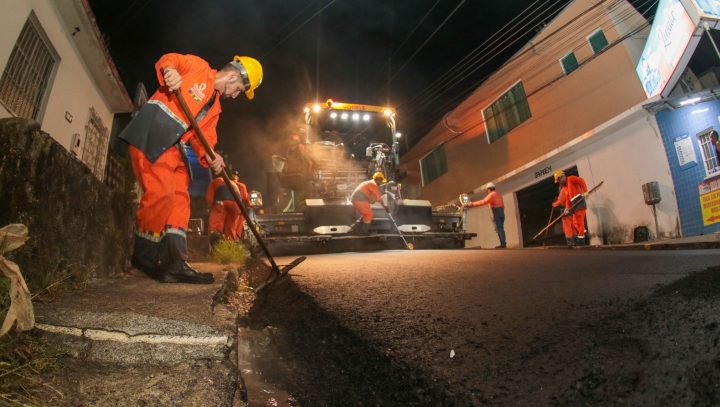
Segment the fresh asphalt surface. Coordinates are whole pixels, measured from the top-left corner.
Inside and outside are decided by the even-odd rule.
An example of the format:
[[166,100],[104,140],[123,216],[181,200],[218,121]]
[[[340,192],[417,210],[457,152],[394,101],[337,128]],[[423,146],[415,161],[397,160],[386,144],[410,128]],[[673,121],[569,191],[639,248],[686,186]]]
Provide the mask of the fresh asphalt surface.
[[424,372],[453,395],[470,404],[483,404],[491,400],[513,403],[512,394],[520,383],[524,359],[572,335],[578,328],[621,312],[634,302],[647,297],[657,288],[681,278],[689,273],[720,265],[720,250],[654,251],[564,250],[477,250],[467,249],[447,251],[396,251],[313,255],[291,272],[293,282],[324,311],[341,325],[361,337],[383,345],[382,352],[395,360]]

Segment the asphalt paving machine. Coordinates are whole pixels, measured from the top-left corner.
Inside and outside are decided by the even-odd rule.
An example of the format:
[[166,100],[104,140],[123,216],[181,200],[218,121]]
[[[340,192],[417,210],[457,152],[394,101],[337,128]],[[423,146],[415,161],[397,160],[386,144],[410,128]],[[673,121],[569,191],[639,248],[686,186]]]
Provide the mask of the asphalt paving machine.
[[[409,241],[416,249],[463,248],[466,241],[476,235],[464,231],[462,210],[434,211],[429,201],[405,198],[399,176],[400,135],[396,125],[396,110],[387,107],[339,102],[328,100],[323,103],[310,103],[303,108],[303,132],[291,136],[284,155],[273,155],[273,170],[267,174],[268,183],[261,210],[255,209],[253,216],[255,225],[274,253],[301,253],[391,249],[402,249]],[[389,181],[380,188],[385,204],[391,209],[388,214],[379,203],[373,205],[374,216],[369,236],[356,236],[351,233],[351,226],[358,217],[349,199],[356,186],[377,171],[383,172]]]

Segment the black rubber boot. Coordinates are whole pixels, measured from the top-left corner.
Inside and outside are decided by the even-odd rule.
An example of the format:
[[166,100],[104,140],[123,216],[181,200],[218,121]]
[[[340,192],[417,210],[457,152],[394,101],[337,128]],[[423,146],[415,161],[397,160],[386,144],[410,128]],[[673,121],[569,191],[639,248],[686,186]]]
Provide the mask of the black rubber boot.
[[212,274],[208,273],[200,273],[193,269],[187,262],[187,243],[185,237],[181,235],[172,233],[166,234],[161,242],[162,248],[160,259],[160,272],[157,279],[161,282],[168,283],[210,284],[214,282],[214,278]]
[[365,235],[367,234],[365,224],[361,221],[363,220],[358,220],[353,223],[349,232],[350,234],[357,235]]
[[131,259],[132,266],[143,272],[152,278],[156,278],[159,274],[159,256],[161,247],[160,242],[156,242],[136,235],[134,243],[133,252]]
[[568,247],[572,247],[575,246],[575,243],[573,238],[566,238],[566,244]]
[[165,283],[178,283],[201,284],[210,284],[214,282],[214,278],[212,274],[208,273],[201,273],[192,268],[186,261],[178,261],[162,273],[158,281]]

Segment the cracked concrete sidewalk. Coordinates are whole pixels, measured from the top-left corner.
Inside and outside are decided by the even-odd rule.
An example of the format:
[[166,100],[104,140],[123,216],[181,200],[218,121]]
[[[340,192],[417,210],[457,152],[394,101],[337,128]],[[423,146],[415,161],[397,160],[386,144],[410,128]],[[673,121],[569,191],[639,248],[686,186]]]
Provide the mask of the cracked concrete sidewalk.
[[214,297],[223,287],[227,274],[227,266],[209,263],[193,263],[197,270],[214,274],[216,281],[213,285],[163,284],[138,274],[112,279],[94,281],[84,289],[68,292],[49,302],[34,303],[38,330],[42,332],[41,338],[67,353],[58,369],[44,374],[43,380],[56,391],[46,403],[55,406],[85,405],[100,406],[136,405],[169,406],[226,406],[243,405],[243,386],[236,367],[237,314],[225,304],[214,304]]

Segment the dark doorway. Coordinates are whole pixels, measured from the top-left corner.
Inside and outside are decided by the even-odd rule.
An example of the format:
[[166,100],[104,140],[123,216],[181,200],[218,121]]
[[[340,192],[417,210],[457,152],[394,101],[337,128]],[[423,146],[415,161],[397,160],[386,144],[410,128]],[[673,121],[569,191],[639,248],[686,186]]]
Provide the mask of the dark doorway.
[[[566,243],[562,228],[562,222],[558,222],[543,235],[539,237],[534,241],[531,241],[532,237],[545,227],[549,223],[552,202],[556,199],[559,191],[558,185],[554,183],[554,178],[552,175],[535,184],[516,192],[522,235],[523,247],[528,247],[554,245],[565,245]],[[564,170],[567,175],[578,175],[577,167],[575,166]],[[556,209],[553,213],[553,219],[560,215],[560,210]]]

